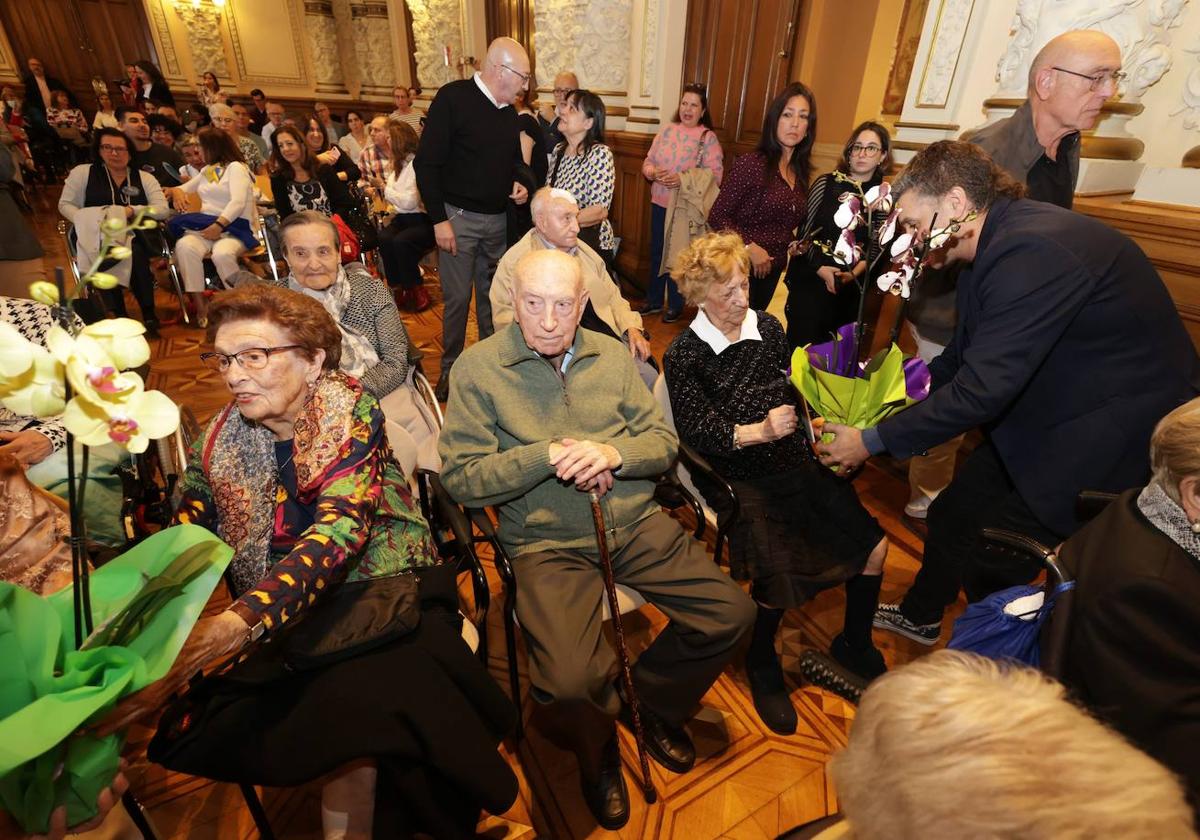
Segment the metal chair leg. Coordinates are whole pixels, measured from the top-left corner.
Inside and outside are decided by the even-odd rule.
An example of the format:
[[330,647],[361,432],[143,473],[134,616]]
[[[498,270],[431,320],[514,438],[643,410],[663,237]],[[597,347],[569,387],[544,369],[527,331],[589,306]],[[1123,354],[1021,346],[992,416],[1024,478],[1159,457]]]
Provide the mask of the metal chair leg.
[[274,835],[264,808],[253,785],[237,784],[262,840],[275,840]]
[[134,794],[132,790],[127,790],[122,797],[122,802],[132,822],[145,840],[157,840],[157,836],[150,823],[146,811]]
[[515,623],[514,615],[515,611],[515,604],[510,590],[506,589],[504,616],[504,621],[511,697],[512,701],[517,708],[518,714],[514,735],[517,742],[523,739],[523,716],[521,712],[521,701],[519,677],[516,654]]
[[175,263],[174,257],[164,239],[163,246],[163,255],[167,262],[167,269],[180,307],[181,319],[184,324],[191,324],[191,319],[187,311],[186,299],[178,269]]

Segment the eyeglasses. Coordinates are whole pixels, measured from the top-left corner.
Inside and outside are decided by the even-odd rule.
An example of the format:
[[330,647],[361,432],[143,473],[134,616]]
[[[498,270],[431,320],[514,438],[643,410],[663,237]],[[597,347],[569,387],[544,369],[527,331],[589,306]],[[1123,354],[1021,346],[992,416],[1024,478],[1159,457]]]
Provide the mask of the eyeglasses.
[[855,143],[848,148],[851,155],[874,155],[879,154],[882,150],[881,146],[874,144],[862,145],[864,144]]
[[1111,82],[1114,89],[1118,87],[1123,80],[1127,77],[1127,74],[1121,71],[1108,71],[1093,75],[1088,75],[1054,65],[1051,69],[1088,80],[1089,84],[1089,90],[1094,91],[1107,82]]
[[523,73],[501,62],[498,66],[499,66],[518,76],[522,79],[523,83],[528,84],[531,78],[532,73]]
[[576,88],[553,88],[553,94],[560,96],[564,96],[572,92]]
[[103,144],[99,146],[100,151],[111,153],[128,153],[128,148],[125,146],[121,146],[105,145]]
[[303,345],[287,345],[275,347],[251,348],[232,354],[225,354],[217,352],[207,352],[200,354],[199,358],[206,367],[217,372],[226,372],[235,359],[244,370],[260,370],[266,366],[272,354],[295,349],[304,349]]

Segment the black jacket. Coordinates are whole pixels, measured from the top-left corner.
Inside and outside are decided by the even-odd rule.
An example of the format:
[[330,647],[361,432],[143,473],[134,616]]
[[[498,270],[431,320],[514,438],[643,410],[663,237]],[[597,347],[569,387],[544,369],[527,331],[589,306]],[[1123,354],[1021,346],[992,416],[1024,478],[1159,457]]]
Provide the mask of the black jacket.
[[953,341],[930,366],[934,390],[925,401],[877,426],[886,450],[904,459],[979,425],[988,433],[1020,495],[1043,524],[1063,537],[1076,530],[1075,499],[1082,490],[1120,491],[1144,484],[1149,475],[1148,444],[1152,428],[1164,414],[1200,393],[1200,360],[1157,271],[1134,241],[1094,219],[1037,201],[1000,199],[990,208],[982,227],[974,263],[961,273],[957,293],[958,320]]
[[[1137,745],[1183,779],[1194,808],[1200,801],[1200,636],[1200,564],[1150,522],[1137,507],[1137,489],[1122,495],[1064,545],[1060,559],[1077,581],[1067,615],[1066,644],[1059,676],[1075,697]],[[1051,618],[1051,631],[1061,617],[1056,609]]]

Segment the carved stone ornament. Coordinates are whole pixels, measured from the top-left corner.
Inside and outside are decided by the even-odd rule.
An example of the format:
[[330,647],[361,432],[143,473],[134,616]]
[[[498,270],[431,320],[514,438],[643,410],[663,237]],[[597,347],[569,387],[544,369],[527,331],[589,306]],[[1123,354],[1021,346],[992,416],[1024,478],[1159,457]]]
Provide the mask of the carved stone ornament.
[[[439,87],[459,78],[455,64],[462,54],[463,37],[462,30],[462,12],[460,0],[406,0],[411,14],[415,57],[418,79],[423,87]],[[445,62],[445,49],[448,45],[451,52],[449,67]]]

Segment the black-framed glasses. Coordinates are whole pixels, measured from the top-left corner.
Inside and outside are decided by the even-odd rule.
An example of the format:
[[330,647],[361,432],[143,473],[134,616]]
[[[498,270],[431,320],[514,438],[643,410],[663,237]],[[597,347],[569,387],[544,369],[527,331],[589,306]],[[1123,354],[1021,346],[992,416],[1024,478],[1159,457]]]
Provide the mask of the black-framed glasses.
[[289,345],[273,347],[249,348],[233,354],[225,354],[217,352],[207,352],[200,354],[199,358],[206,367],[217,372],[226,372],[235,359],[244,370],[260,370],[266,366],[271,355],[288,350],[299,349],[304,349],[303,345],[294,345]]
[[532,75],[531,73],[523,73],[504,63],[500,63],[499,66],[518,76],[526,84],[528,84]]
[[876,144],[864,144],[855,143],[848,148],[851,155],[874,155],[882,152],[882,147]]
[[1051,69],[1081,78],[1086,79],[1089,83],[1089,90],[1094,91],[1106,82],[1111,82],[1115,90],[1128,75],[1120,70],[1103,72],[1093,75],[1086,74],[1053,65]]

